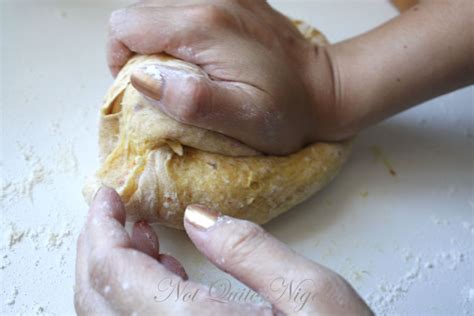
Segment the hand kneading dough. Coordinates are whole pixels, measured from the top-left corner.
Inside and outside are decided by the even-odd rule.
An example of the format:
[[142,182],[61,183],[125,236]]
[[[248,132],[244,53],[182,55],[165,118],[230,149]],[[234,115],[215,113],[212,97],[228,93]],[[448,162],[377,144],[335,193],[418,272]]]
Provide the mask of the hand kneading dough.
[[[160,64],[171,67],[177,67],[191,75],[205,75],[197,66],[163,55],[136,56],[124,67],[106,96],[104,105],[101,110],[99,142],[102,165],[93,180],[88,182],[84,189],[85,198],[90,202],[97,189],[103,185],[115,188],[124,202],[128,220],[146,220],[183,230],[183,214],[187,205],[196,203],[205,205],[228,215],[253,221],[262,224],[286,211],[319,190],[335,176],[350,154],[350,142],[334,143],[316,143],[286,157],[266,156],[233,139],[218,133],[180,123],[166,116],[130,85],[130,76],[136,66],[144,67],[148,64]],[[319,32],[301,22],[294,22],[304,36],[316,45],[323,45],[327,42]]]

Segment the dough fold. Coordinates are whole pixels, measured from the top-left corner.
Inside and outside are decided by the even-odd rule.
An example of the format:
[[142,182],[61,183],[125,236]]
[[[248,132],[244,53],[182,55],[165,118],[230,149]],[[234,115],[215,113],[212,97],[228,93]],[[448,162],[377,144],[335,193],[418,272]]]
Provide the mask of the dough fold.
[[[183,213],[188,204],[204,204],[225,214],[263,224],[301,202],[322,188],[333,179],[350,154],[350,142],[330,143],[315,143],[289,156],[281,157],[264,155],[236,140],[215,132],[177,122],[164,114],[130,84],[130,78],[135,67],[144,67],[148,64],[160,64],[164,66],[177,67],[190,74],[202,74],[200,67],[161,54],[150,56],[134,56],[121,71],[105,98],[104,104],[100,112],[99,143],[101,166],[93,179],[89,180],[84,187],[84,196],[89,203],[99,187],[105,185],[116,189],[125,204],[128,221],[146,220],[152,223],[157,222],[173,228],[183,229]],[[323,45],[328,42],[316,29],[296,20],[295,24],[305,37],[315,45]]]

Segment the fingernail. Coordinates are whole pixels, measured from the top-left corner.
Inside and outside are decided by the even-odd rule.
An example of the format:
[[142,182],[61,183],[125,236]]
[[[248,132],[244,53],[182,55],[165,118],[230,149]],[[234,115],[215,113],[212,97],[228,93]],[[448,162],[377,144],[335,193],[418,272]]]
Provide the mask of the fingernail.
[[95,192],[93,196],[92,201],[93,202],[99,194],[100,192],[104,187],[102,186],[98,188]]
[[99,209],[103,199],[104,188],[103,186],[99,188],[98,188],[95,193],[89,208],[88,214],[96,213],[98,209]]
[[147,222],[143,221],[139,221],[134,224],[132,231],[131,238],[132,244],[134,248],[158,260],[159,254],[159,241],[158,237],[155,233],[152,228]]
[[134,87],[142,93],[151,98],[156,100],[160,100],[162,96],[163,78],[159,66],[153,64],[149,64],[135,69],[131,77],[131,82]]
[[200,205],[191,205],[186,208],[185,215],[185,220],[187,221],[195,227],[202,230],[206,230],[213,226],[217,221],[220,215],[219,213],[204,206]]
[[189,278],[184,268],[180,262],[177,259],[170,255],[164,254],[160,254],[158,259],[161,264],[165,266],[168,270],[176,274],[181,277],[184,281],[188,280]]

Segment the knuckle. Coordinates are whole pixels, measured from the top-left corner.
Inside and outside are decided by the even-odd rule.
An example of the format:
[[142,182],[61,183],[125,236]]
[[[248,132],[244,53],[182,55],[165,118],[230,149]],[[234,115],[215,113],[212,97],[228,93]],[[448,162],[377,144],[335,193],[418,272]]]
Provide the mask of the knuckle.
[[205,22],[207,24],[222,26],[226,25],[229,21],[230,16],[224,8],[215,4],[205,4],[207,5],[202,5],[194,9],[193,18],[201,23]]
[[123,23],[124,22],[127,11],[127,9],[117,9],[112,12],[109,18],[109,32],[113,34],[117,28],[117,26]]
[[96,289],[101,289],[107,284],[111,281],[111,274],[115,272],[113,263],[117,260],[111,257],[110,252],[104,253],[99,249],[94,249],[91,254],[89,268],[89,277],[91,286]]
[[183,95],[184,100],[178,110],[178,119],[183,122],[193,122],[198,121],[202,117],[206,115],[207,111],[207,101],[209,94],[208,90],[207,85],[200,80],[192,79],[187,79],[188,81],[186,84],[186,91]]
[[346,288],[347,283],[341,276],[334,272],[329,270],[322,271],[318,268],[318,272],[314,274],[313,278],[311,278],[312,282],[312,289],[310,289],[316,296],[320,297],[324,297],[329,300],[333,300],[339,297],[342,290]]
[[119,9],[112,12],[109,19],[108,32],[110,37],[120,40],[132,40],[138,38],[142,36],[145,30],[145,26],[147,25],[147,19],[142,8],[128,7],[130,8]]
[[319,294],[320,295],[325,295],[331,292],[332,292],[334,278],[333,277],[326,274],[324,275],[318,275],[313,279],[314,283],[313,286],[314,292]]
[[225,264],[227,268],[240,265],[243,262],[249,260],[253,254],[259,253],[260,246],[265,242],[266,232],[259,226],[252,223],[245,223],[245,226],[234,233],[223,245],[221,252],[222,256],[221,260],[217,260],[217,262],[221,261]]

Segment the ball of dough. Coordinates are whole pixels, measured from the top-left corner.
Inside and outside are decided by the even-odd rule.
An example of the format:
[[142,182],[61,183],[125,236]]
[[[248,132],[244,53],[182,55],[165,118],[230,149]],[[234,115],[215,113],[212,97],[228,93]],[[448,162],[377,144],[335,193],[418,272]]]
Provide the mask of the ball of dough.
[[[163,54],[150,56],[134,56],[121,71],[106,96],[100,115],[99,142],[101,165],[94,178],[85,185],[84,194],[89,203],[99,187],[104,185],[116,189],[123,201],[127,212],[127,221],[144,220],[183,230],[183,213],[188,204],[202,204],[228,215],[253,221],[262,224],[300,203],[329,183],[338,172],[350,154],[350,142],[332,143],[316,143],[286,157],[262,155],[257,151],[231,138],[212,131],[180,123],[163,114],[130,84],[130,77],[136,66],[145,67],[149,63],[179,68],[190,73],[203,73],[199,67]],[[316,30],[299,21],[295,21],[295,25],[309,41],[316,45],[326,45],[326,39]]]

